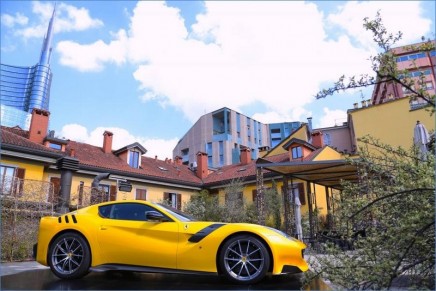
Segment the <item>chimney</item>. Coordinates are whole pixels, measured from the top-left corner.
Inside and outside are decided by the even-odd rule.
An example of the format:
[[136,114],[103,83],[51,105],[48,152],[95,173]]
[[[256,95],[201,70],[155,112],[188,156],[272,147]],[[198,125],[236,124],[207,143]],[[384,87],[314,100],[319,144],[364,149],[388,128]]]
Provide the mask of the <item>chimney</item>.
[[174,160],[175,160],[175,164],[178,165],[182,165],[182,161],[183,163],[182,158],[183,157],[177,156],[176,156]]
[[70,150],[70,157],[75,157],[75,150],[76,149],[72,148]]
[[103,143],[103,152],[106,153],[111,153],[112,151],[112,145],[113,137],[113,133],[108,131],[105,131],[103,134],[104,138]]
[[207,153],[202,152],[198,152],[197,155],[197,168],[196,173],[199,178],[202,179],[206,178],[208,175],[208,158]]
[[312,117],[308,117],[307,120],[308,120],[308,124],[309,132],[312,132]]
[[46,137],[48,128],[49,117],[50,113],[47,111],[41,109],[37,109],[35,108],[32,112],[31,121],[29,131],[29,140],[31,141],[39,144],[43,144],[44,138]]
[[157,161],[158,156],[156,154],[155,157],[155,161]]
[[322,148],[324,145],[323,137],[323,133],[320,131],[316,131],[312,133],[312,145],[318,148]]
[[241,149],[241,164],[243,165],[247,165],[251,160],[251,150],[249,148],[245,147]]

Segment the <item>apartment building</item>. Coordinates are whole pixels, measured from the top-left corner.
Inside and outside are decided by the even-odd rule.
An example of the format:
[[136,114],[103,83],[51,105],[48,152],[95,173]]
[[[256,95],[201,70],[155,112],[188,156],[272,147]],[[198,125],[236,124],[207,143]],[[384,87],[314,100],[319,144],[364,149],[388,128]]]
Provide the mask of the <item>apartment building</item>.
[[[407,73],[401,73],[399,78],[405,78],[410,77],[415,83],[411,88],[418,91],[421,87],[431,95],[435,95],[435,76],[436,54],[436,50],[428,51],[423,51],[419,48],[427,42],[393,48],[391,51],[395,57],[397,68],[400,72],[407,70]],[[408,88],[394,81],[386,80],[375,85],[370,103],[373,105],[381,104],[396,99],[412,96],[412,91]],[[427,101],[420,98],[416,99],[412,99],[410,105],[412,109],[428,105]],[[428,41],[428,43],[435,45],[435,40],[431,41]],[[421,76],[423,77],[421,82]]]
[[271,144],[267,125],[253,119],[231,109],[225,107],[213,112],[203,115],[179,141],[173,151],[173,157],[181,157],[184,164],[192,167],[196,167],[196,155],[199,151],[207,153],[208,163],[209,167],[216,168],[240,162],[240,152],[242,148],[249,148],[251,153],[251,159],[257,159],[259,152],[259,148],[267,147]]

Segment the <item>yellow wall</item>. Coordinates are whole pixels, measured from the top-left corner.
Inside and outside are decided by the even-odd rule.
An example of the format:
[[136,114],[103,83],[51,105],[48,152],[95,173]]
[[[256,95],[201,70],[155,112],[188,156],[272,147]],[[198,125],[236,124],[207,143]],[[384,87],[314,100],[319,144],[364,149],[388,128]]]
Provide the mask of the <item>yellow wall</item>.
[[435,130],[435,116],[430,116],[430,113],[424,109],[420,109],[411,111],[408,98],[403,98],[382,104],[353,111],[350,113],[354,129],[356,139],[366,135],[370,135],[378,139],[384,144],[388,144],[395,147],[400,146],[408,150],[413,144],[413,140],[414,128],[418,119],[425,125],[428,131]]
[[[315,185],[316,202],[320,214],[327,214],[327,209],[325,187],[320,185]],[[253,203],[252,194],[254,189],[256,191],[256,184],[250,184],[248,185],[244,185],[243,194],[244,199],[246,203]],[[293,184],[303,183],[304,187],[306,204],[301,206],[301,211],[303,215],[308,212],[308,202],[307,195],[308,191],[307,186],[307,182],[300,180],[295,180]],[[282,190],[283,182],[280,178],[275,181],[279,195],[283,197]],[[219,190],[219,202],[224,205],[225,202],[225,188]],[[268,188],[272,187],[272,181],[264,181],[264,187]],[[312,183],[311,186],[313,188],[308,190],[313,193],[314,189]],[[315,208],[315,205],[312,206]],[[314,201],[311,202],[315,203]]]
[[44,173],[44,164],[40,162],[26,160],[24,164],[21,159],[5,157],[2,157],[0,161],[2,165],[9,166],[14,166],[25,169],[25,179],[43,181]]
[[[125,192],[117,190],[116,200],[123,200],[136,199],[136,189],[145,189],[147,192],[146,196],[147,200],[155,202],[159,202],[163,200],[163,193],[166,192],[176,193],[181,195],[182,206],[189,200],[192,195],[198,191],[193,190],[189,190],[172,187],[161,186],[146,184],[132,182],[132,192]],[[94,176],[90,176],[82,175],[76,173],[73,177],[72,185],[71,190],[71,204],[76,205],[78,198],[78,192],[79,186],[81,181],[83,181],[85,187],[91,187]],[[105,179],[99,182],[101,184],[115,186],[117,185],[116,180],[111,180]]]
[[286,144],[290,139],[295,138],[305,141],[307,141],[307,125],[305,124],[302,126],[288,137],[288,138],[285,139],[278,145],[274,148],[269,151],[265,156],[272,156],[282,154],[288,152],[288,151],[283,148],[282,145]]
[[342,154],[333,149],[328,146],[327,145],[314,159],[314,161],[333,160],[343,159],[344,158]]

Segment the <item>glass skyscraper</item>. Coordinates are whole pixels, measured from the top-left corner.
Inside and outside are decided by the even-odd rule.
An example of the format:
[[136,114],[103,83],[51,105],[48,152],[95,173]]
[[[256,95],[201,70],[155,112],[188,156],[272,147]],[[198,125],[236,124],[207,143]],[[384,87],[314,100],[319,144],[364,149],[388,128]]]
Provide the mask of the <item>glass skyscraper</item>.
[[9,127],[19,126],[21,129],[28,130],[30,125],[31,112],[35,108],[49,111],[50,90],[51,86],[52,74],[50,67],[50,60],[52,48],[52,43],[53,25],[56,7],[53,12],[44,41],[41,52],[39,63],[30,67],[25,67],[1,64],[0,81],[1,120],[1,125]]

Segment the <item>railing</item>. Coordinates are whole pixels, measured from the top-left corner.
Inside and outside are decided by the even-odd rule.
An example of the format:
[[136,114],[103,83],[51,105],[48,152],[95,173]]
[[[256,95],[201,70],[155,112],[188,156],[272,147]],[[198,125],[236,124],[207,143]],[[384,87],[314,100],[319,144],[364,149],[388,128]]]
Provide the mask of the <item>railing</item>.
[[54,213],[57,202],[54,195],[54,190],[53,183],[43,181],[27,179],[23,179],[8,177],[5,176],[0,182],[0,192],[1,206],[11,210],[30,212],[35,211],[42,211],[46,213]]

